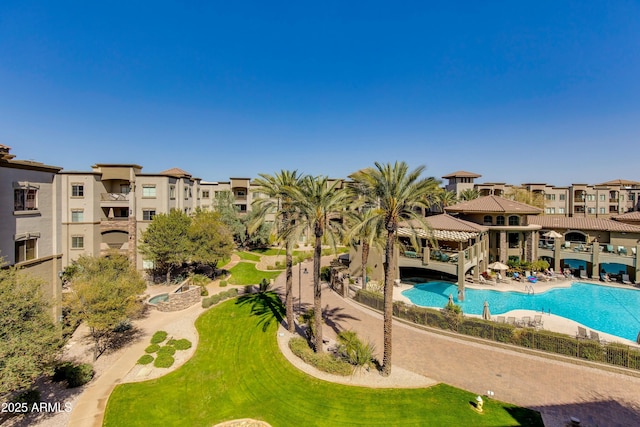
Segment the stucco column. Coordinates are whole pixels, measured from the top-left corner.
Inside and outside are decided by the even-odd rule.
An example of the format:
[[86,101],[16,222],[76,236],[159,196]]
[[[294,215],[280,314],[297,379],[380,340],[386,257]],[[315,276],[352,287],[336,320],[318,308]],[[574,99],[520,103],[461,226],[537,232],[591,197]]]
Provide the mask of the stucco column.
[[458,281],[459,296],[461,295],[464,301],[465,281],[465,273],[464,269],[465,261],[465,251],[458,251],[457,265]]
[[130,175],[130,182],[129,203],[128,232],[128,257],[132,265],[137,269],[137,227],[136,212],[137,208],[136,199],[136,191],[135,172],[131,168]]
[[637,284],[640,280],[640,241],[636,244],[635,265],[636,266],[635,277],[634,279]]
[[595,279],[600,277],[599,274],[600,269],[599,264],[599,242],[595,241],[597,242],[592,242],[592,275],[591,277]]
[[498,259],[495,261],[506,262],[508,246],[507,244],[506,231],[504,230],[500,230],[499,232],[500,246],[500,250],[498,255]]
[[561,272],[560,257],[560,249],[563,242],[563,239],[554,239],[554,271],[559,272]]
[[423,248],[423,257],[422,261],[423,265],[428,265],[430,260],[430,247],[427,246]]

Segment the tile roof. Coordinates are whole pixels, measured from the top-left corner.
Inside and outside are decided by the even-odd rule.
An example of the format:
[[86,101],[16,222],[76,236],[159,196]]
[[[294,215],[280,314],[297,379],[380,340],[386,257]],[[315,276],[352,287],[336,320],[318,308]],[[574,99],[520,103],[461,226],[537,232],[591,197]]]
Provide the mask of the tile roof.
[[191,174],[179,168],[174,168],[169,169],[161,172],[159,173],[162,175],[167,175],[179,177],[191,177]]
[[464,171],[457,171],[451,173],[441,177],[443,178],[464,177],[466,177],[477,178],[483,176],[478,174],[470,172]]
[[[459,241],[463,242],[473,238],[477,237],[479,233],[488,231],[488,228],[477,224],[459,219],[447,214],[441,214],[432,216],[425,217],[425,221],[431,228],[430,234],[421,230],[417,233],[421,237],[428,237],[433,236],[436,240]],[[405,236],[411,235],[411,226],[420,230],[421,226],[417,221],[412,221],[400,225],[398,234]]]
[[627,221],[625,220],[632,221],[640,221],[640,211],[632,211],[634,212],[629,212],[614,217],[615,220],[622,221]]
[[493,195],[481,197],[468,201],[459,203],[445,208],[445,211],[451,212],[468,213],[504,213],[527,214],[537,214],[542,213],[542,209],[529,205]]
[[628,180],[620,179],[615,179],[617,180],[608,181],[603,183],[597,184],[595,185],[602,186],[639,186],[640,182]]
[[545,215],[543,216],[528,216],[527,220],[529,224],[536,224],[541,226],[545,229],[568,229],[585,230],[608,231],[640,233],[640,226],[631,225],[618,221],[608,219],[596,218],[572,217],[565,217]]

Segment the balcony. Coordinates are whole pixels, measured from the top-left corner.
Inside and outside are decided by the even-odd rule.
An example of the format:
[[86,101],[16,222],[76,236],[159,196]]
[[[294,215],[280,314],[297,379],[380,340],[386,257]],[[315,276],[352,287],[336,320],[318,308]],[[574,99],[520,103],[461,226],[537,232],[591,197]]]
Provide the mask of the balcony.
[[130,198],[130,193],[101,193],[100,203],[102,207],[121,207],[128,206]]
[[128,232],[128,226],[129,222],[127,216],[122,218],[114,218],[102,219],[100,223],[100,229],[101,233],[109,231],[119,231]]

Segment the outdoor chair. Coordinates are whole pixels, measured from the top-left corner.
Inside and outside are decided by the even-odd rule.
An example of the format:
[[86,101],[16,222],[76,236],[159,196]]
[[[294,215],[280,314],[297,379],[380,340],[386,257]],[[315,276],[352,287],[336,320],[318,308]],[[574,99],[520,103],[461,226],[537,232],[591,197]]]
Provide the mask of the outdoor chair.
[[542,315],[535,315],[532,324],[536,329],[538,328],[542,328],[543,323],[542,319]]
[[530,326],[531,322],[531,317],[529,316],[523,316],[520,322],[520,324],[522,327],[526,327]]
[[565,249],[570,249],[571,245],[571,243],[567,241],[568,242],[564,242],[563,247]]
[[497,319],[497,323],[505,323],[505,317],[503,316],[498,316]]
[[511,316],[509,318],[508,316],[506,323],[512,325],[516,326],[516,321],[515,317]]
[[622,283],[625,284],[632,284],[632,283],[628,274],[622,274]]
[[587,273],[586,270],[580,270],[580,278],[583,279],[588,279]]
[[607,244],[606,247],[606,252],[611,253],[613,253],[614,252],[613,245]]
[[586,328],[579,326],[578,327],[578,332],[576,336],[576,338],[581,339],[588,339],[589,337],[589,335],[587,333],[587,332]]
[[618,253],[621,255],[627,255],[627,251],[625,247],[622,246],[618,246]]
[[596,332],[592,330],[589,331],[590,335],[590,339],[599,343],[604,344],[606,343],[606,341],[600,339],[598,332]]

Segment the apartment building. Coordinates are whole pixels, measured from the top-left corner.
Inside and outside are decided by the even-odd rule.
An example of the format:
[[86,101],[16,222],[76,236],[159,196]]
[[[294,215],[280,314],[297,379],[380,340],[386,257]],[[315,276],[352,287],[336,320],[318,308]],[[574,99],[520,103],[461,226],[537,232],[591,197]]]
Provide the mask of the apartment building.
[[18,160],[10,152],[11,148],[0,144],[0,255],[5,266],[18,266],[29,274],[41,278],[46,284],[43,292],[52,302],[52,316],[56,319],[60,317],[61,284],[59,273],[62,269],[62,247],[60,239],[61,189],[58,173],[62,168],[32,161]]
[[556,186],[544,183],[527,183],[518,185],[503,183],[474,183],[475,179],[481,176],[470,172],[458,171],[443,177],[450,181],[444,188],[458,194],[468,188],[475,188],[481,196],[491,195],[504,197],[516,188],[523,188],[535,194],[540,194],[544,201],[544,215],[558,215],[570,217],[599,218],[613,218],[625,213],[640,210],[640,182],[619,179],[593,185],[576,183],[566,187]]

